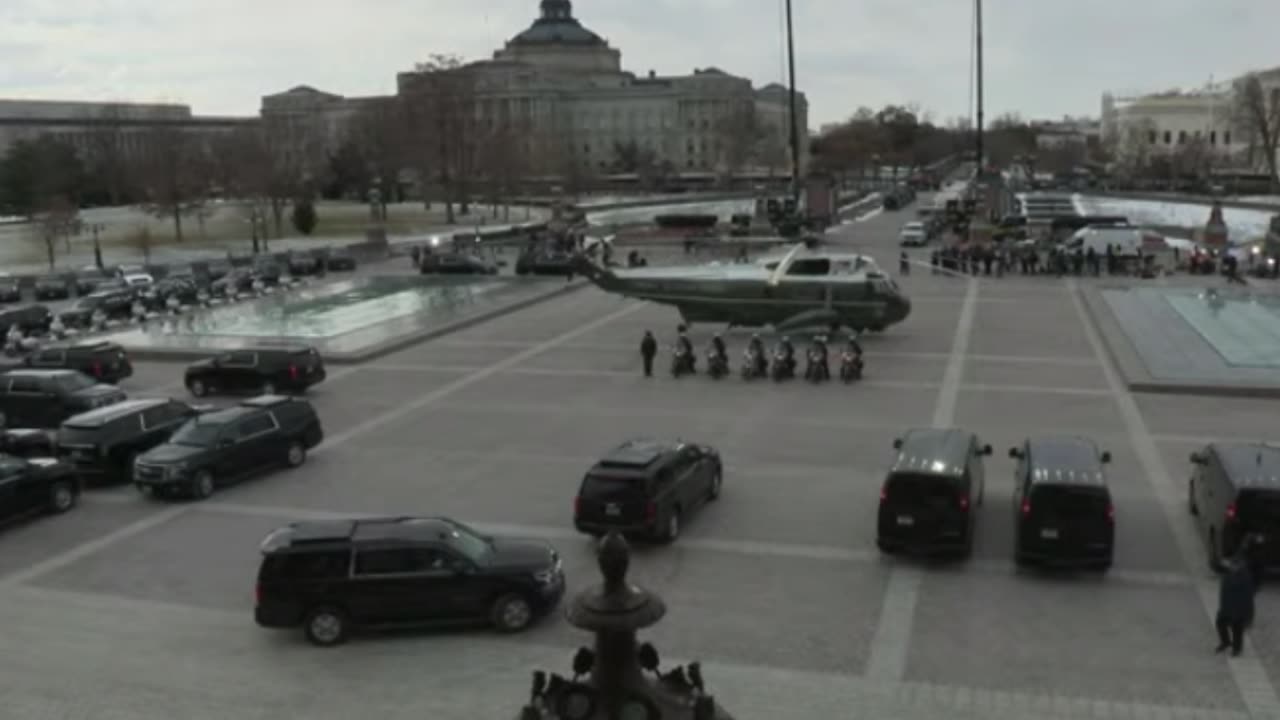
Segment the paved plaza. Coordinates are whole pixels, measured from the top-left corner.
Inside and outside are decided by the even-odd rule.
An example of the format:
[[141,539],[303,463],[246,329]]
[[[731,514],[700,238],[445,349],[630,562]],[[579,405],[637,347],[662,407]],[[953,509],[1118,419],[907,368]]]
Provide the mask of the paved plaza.
[[[571,528],[572,499],[585,470],[600,453],[632,435],[678,436],[718,446],[727,465],[723,498],[690,520],[674,546],[635,548],[632,578],[665,596],[669,615],[650,633],[667,665],[700,658],[711,691],[740,718],[1267,718],[1280,716],[1273,684],[1280,680],[1280,599],[1264,588],[1249,648],[1236,660],[1213,654],[1216,584],[1186,510],[1187,454],[1211,438],[1252,438],[1274,431],[1274,403],[1260,400],[1131,394],[1113,365],[1076,287],[1092,280],[1010,277],[972,280],[935,276],[921,268],[901,280],[915,307],[907,323],[866,339],[867,379],[853,387],[640,377],[637,347],[644,328],[672,339],[675,311],[604,295],[592,287],[362,365],[332,367],[329,381],[312,392],[328,436],[304,468],[225,490],[203,503],[148,504],[127,487],[89,492],[77,511],[5,530],[0,538],[0,715],[7,719],[471,719],[512,717],[525,698],[531,669],[568,672],[572,650],[591,641],[557,614],[513,638],[477,631],[367,637],[330,651],[311,648],[298,633],[263,632],[251,620],[258,543],[269,530],[291,520],[357,513],[446,514],[491,530],[550,540],[564,556],[572,592],[598,580],[591,544]],[[1087,434],[1115,456],[1109,474],[1118,510],[1115,567],[1106,577],[1045,577],[1012,568],[1012,445],[1030,434]],[[876,501],[896,436],[907,427],[963,426],[993,445],[974,558],[962,564],[936,566],[881,558],[874,545]],[[909,213],[884,213],[845,227],[837,236],[871,250],[886,268],[896,267],[893,235]],[[181,365],[141,364],[126,386],[132,393],[181,393]],[[747,336],[735,332],[728,341],[735,366]],[[694,340],[701,348],[715,328],[698,326]]]

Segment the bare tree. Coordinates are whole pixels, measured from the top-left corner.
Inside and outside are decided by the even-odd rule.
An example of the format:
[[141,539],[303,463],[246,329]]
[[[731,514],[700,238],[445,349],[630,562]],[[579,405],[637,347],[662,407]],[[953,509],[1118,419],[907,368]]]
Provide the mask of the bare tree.
[[501,203],[504,218],[509,218],[511,198],[517,193],[530,169],[530,158],[527,125],[520,119],[500,118],[486,129],[484,135],[480,136],[476,156],[476,168],[487,184],[490,203],[495,216]]
[[66,240],[79,226],[78,208],[72,200],[62,195],[53,195],[44,200],[36,217],[36,228],[47,252],[47,259],[50,269],[54,268],[56,261],[56,248],[59,240]]
[[150,264],[152,248],[154,244],[150,230],[146,225],[141,225],[124,237],[125,245],[137,251],[142,255],[144,264]]
[[119,104],[112,104],[104,107],[94,120],[86,142],[87,162],[91,173],[96,175],[107,194],[109,203],[113,206],[124,204],[132,194],[129,149],[130,132],[125,127],[124,109]]
[[[284,120],[259,127],[246,128],[235,132],[226,139],[223,151],[228,157],[222,161],[230,164],[231,186],[236,194],[248,201],[256,216],[270,217],[277,237],[284,237],[284,210],[299,197],[308,197],[324,164],[321,140],[310,133],[310,128]],[[266,234],[265,223],[261,230]]]
[[1256,162],[1257,152],[1261,153],[1273,187],[1280,187],[1280,156],[1280,83],[1265,87],[1260,74],[1252,73],[1236,83],[1234,109],[1235,123],[1244,134],[1249,144],[1250,162]]
[[1150,165],[1152,143],[1151,136],[1156,130],[1155,123],[1148,118],[1142,121],[1125,126],[1120,136],[1116,139],[1115,157],[1124,172],[1131,176],[1141,175]]
[[433,55],[425,62],[418,63],[406,82],[402,94],[406,102],[407,119],[424,187],[428,178],[434,176],[440,187],[446,207],[447,222],[453,223],[455,202],[464,215],[468,210],[467,181],[470,168],[474,163],[476,112],[476,76],[474,68],[464,64],[457,56]]
[[720,168],[726,181],[759,157],[765,130],[760,121],[753,103],[749,100],[736,103],[717,121],[716,134]]
[[[377,181],[377,188],[380,192],[383,217],[386,213],[386,205],[398,194],[392,191],[399,187],[399,175],[405,164],[405,159],[411,149],[408,143],[409,129],[405,114],[405,105],[396,98],[379,98],[361,108],[349,127],[349,139],[364,163],[370,181]],[[373,188],[362,188],[366,191]]]
[[201,204],[208,189],[206,155],[196,137],[180,128],[170,125],[160,125],[145,134],[137,164],[137,172],[145,201],[144,208],[158,218],[172,218],[176,241],[183,241],[183,217]]

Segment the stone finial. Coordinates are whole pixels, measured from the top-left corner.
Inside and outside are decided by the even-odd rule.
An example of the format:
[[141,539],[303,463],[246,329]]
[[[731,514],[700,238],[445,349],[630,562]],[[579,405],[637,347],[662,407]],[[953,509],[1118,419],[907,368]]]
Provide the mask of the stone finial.
[[626,577],[629,567],[629,549],[625,541],[619,533],[611,530],[601,542],[598,557],[598,564],[604,580],[604,590],[606,595],[616,593],[624,589],[626,585]]

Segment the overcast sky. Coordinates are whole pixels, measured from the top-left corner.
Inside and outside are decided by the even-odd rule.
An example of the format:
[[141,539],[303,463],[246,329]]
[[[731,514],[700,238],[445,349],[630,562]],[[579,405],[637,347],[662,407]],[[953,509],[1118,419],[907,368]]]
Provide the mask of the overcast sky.
[[[346,95],[393,93],[396,73],[432,53],[452,53],[474,59],[485,57],[536,17],[538,0],[9,0],[0,0],[0,97],[185,102],[201,114],[255,114],[261,97],[302,83]],[[987,116],[1012,111],[1039,118],[1098,113],[1101,91],[1154,91],[1226,78],[1247,70],[1279,65],[1280,0],[1071,0],[986,0]],[[968,113],[972,7],[970,0],[795,0],[798,83],[811,102],[811,126],[845,118],[860,105],[915,102],[942,119]],[[622,51],[624,68],[637,72],[681,73],[712,65],[763,84],[784,79],[780,0],[576,0],[575,16]]]

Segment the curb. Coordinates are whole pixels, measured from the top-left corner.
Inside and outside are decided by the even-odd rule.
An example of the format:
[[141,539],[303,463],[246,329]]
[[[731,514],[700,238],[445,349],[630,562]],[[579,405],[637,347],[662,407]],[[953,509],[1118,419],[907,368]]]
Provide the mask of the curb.
[[[1109,359],[1120,375],[1123,382],[1130,392],[1151,395],[1170,395],[1236,398],[1262,397],[1267,398],[1280,398],[1280,384],[1260,385],[1241,383],[1226,383],[1210,384],[1193,380],[1157,380],[1148,372],[1140,354],[1114,317],[1099,293],[1107,286],[1098,286],[1087,290],[1077,285],[1076,290],[1087,315],[1101,339]],[[1125,348],[1116,347],[1118,337],[1123,339]],[[1105,318],[1100,316],[1104,307],[1109,316]],[[1095,307],[1095,303],[1100,304],[1103,308]]]

